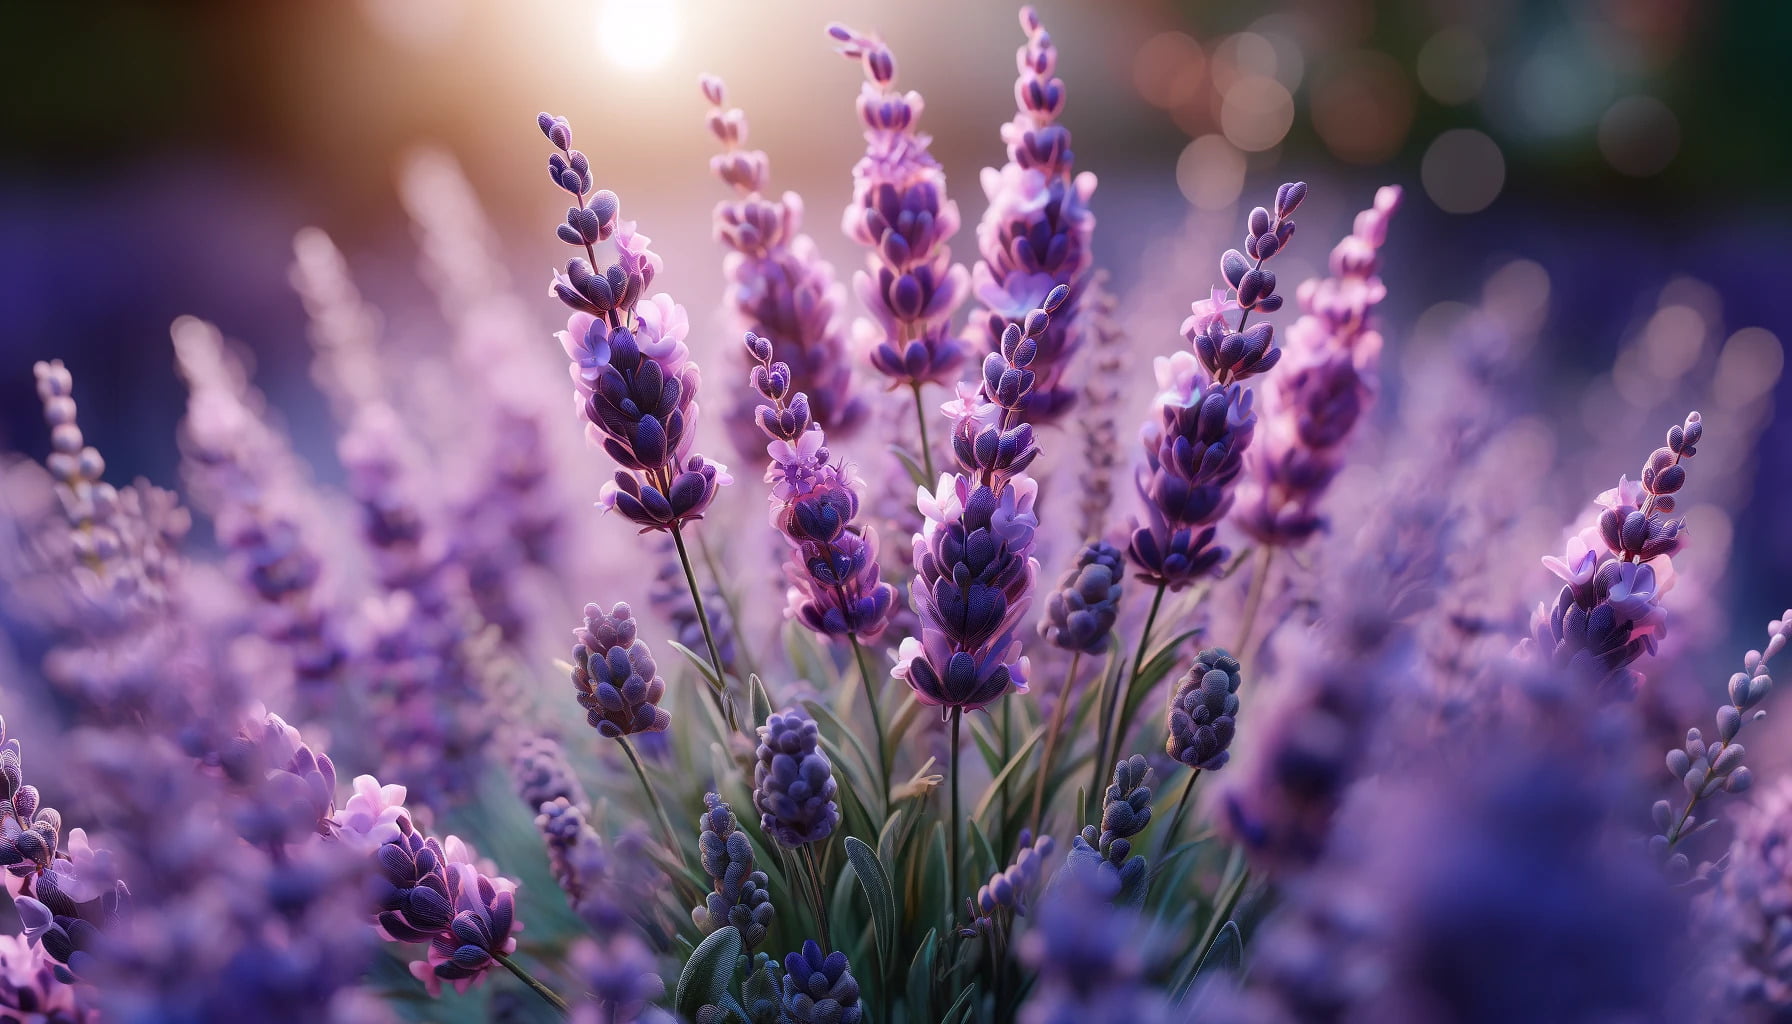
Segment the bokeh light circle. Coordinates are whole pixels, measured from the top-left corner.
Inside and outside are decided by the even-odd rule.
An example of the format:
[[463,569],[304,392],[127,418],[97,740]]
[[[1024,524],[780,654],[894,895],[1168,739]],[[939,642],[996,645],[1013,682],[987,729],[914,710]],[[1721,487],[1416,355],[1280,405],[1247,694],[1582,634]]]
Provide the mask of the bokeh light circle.
[[1172,110],[1194,102],[1202,91],[1206,66],[1206,57],[1196,40],[1182,32],[1166,31],[1154,35],[1141,46],[1135,57],[1133,68],[1135,87],[1145,101],[1160,108]]
[[1428,147],[1421,164],[1421,180],[1426,193],[1439,208],[1452,213],[1474,213],[1486,208],[1500,194],[1505,178],[1505,162],[1497,143],[1484,133],[1473,129],[1454,129],[1440,134]]
[[1293,98],[1288,89],[1272,77],[1259,74],[1241,76],[1225,90],[1220,112],[1220,126],[1227,140],[1245,152],[1258,152],[1270,149],[1280,143],[1292,125],[1294,114]]
[[1215,133],[1195,138],[1185,147],[1177,162],[1177,183],[1185,198],[1200,209],[1222,209],[1234,204],[1242,193],[1247,168],[1245,156],[1225,138]]
[[1601,153],[1613,168],[1623,174],[1636,177],[1652,176],[1664,170],[1677,154],[1681,138],[1678,120],[1670,109],[1657,98],[1637,95],[1620,99],[1607,110],[1599,122],[1597,137]]
[[1359,51],[1339,56],[1315,76],[1309,105],[1315,130],[1332,154],[1345,162],[1368,165],[1384,162],[1396,154],[1410,130],[1414,111],[1414,92],[1400,64],[1388,55],[1373,51]]
[[1486,50],[1479,38],[1470,31],[1460,28],[1447,28],[1431,36],[1422,47],[1417,58],[1416,69],[1420,85],[1433,99],[1450,106],[1469,102],[1479,95],[1485,83],[1488,61]]

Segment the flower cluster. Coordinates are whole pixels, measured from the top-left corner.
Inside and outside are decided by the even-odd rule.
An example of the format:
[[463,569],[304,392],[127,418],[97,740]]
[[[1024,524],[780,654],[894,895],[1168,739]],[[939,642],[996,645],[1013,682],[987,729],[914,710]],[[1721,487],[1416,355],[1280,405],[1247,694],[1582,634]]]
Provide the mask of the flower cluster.
[[375,919],[381,935],[391,942],[430,943],[427,960],[412,963],[411,970],[435,995],[445,980],[461,993],[479,980],[502,957],[514,952],[521,925],[515,918],[514,881],[482,872],[470,847],[453,835],[441,842],[418,831],[407,814],[400,813],[376,852]]
[[1072,884],[1053,891],[1052,898],[1044,901],[1035,924],[1020,939],[1020,959],[1039,979],[1019,1013],[1020,1024],[1165,1024],[1185,1018],[1173,1015],[1167,999],[1145,981],[1147,944],[1138,940],[1139,917],[1130,911],[1112,906],[1102,894],[1086,885]]
[[1093,216],[1087,205],[1097,183],[1093,173],[1074,174],[1069,131],[1056,122],[1065,102],[1064,82],[1055,76],[1057,51],[1031,6],[1020,11],[1021,26],[1028,40],[1017,52],[1016,116],[1000,130],[1009,157],[1002,169],[985,168],[980,181],[990,204],[976,232],[981,259],[972,269],[971,290],[986,310],[971,320],[971,332],[984,349],[997,352],[1005,326],[1040,305],[1045,295],[1060,284],[1069,290],[1062,309],[1037,341],[1036,384],[1021,413],[1028,422],[1049,425],[1073,409],[1079,389],[1066,375],[1091,326],[1081,307],[1093,273]]
[[1792,945],[1792,780],[1784,780],[1764,790],[1738,820],[1727,867],[1720,876],[1713,909],[1731,946],[1718,957],[1727,996],[1742,1006],[1763,1011],[1765,1019],[1781,1019],[1792,1009],[1792,979],[1785,968]]
[[[695,435],[699,373],[684,342],[690,326],[684,309],[664,293],[645,295],[662,262],[632,221],[619,221],[619,199],[610,190],[594,190],[588,157],[572,147],[568,122],[542,113],[537,125],[558,150],[549,159],[550,178],[576,201],[557,233],[564,242],[585,249],[586,257],[574,257],[554,277],[550,293],[574,311],[558,337],[570,361],[576,411],[587,420],[587,437],[606,451],[621,467],[599,496],[602,507],[615,510],[644,530],[672,530],[703,515],[720,487],[732,482],[724,466],[690,453]],[[596,268],[596,244],[614,238],[618,261],[600,272]]]
[[[730,249],[723,268],[728,283],[725,296],[739,329],[777,340],[782,361],[788,366],[794,390],[807,394],[816,424],[839,440],[850,436],[864,423],[870,407],[854,390],[840,313],[846,289],[835,280],[833,267],[821,258],[814,240],[800,231],[804,204],[797,193],[788,191],[775,200],[765,195],[770,166],[764,151],[745,149],[748,127],[744,110],[726,107],[726,92],[721,78],[705,75],[699,84],[710,105],[707,126],[724,151],[711,158],[711,171],[734,191],[736,198],[718,203],[713,216],[715,237]],[[742,457],[755,455],[759,448],[756,401],[737,401],[728,417],[731,434]]]
[[1652,452],[1637,482],[1621,477],[1618,486],[1599,495],[1597,521],[1569,538],[1564,558],[1544,557],[1544,565],[1565,583],[1553,604],[1540,604],[1533,616],[1527,647],[1546,663],[1573,671],[1602,692],[1623,696],[1633,694],[1642,676],[1629,666],[1645,653],[1653,653],[1667,623],[1659,602],[1675,581],[1671,557],[1683,544],[1684,520],[1671,517],[1687,474],[1682,462],[1694,456],[1703,431],[1700,414],[1694,411],[1667,432],[1666,444]]
[[594,603],[585,605],[583,625],[576,627],[572,681],[590,726],[608,739],[646,732],[664,732],[670,724],[670,714],[658,706],[665,693],[665,682],[657,673],[657,668],[647,644],[637,636],[637,624],[627,603],[617,603],[607,612]]
[[592,997],[592,1002],[580,1005],[571,1018],[574,1024],[632,1024],[637,1021],[660,1021],[669,1019],[654,1012],[651,1004],[665,995],[665,985],[658,972],[652,952],[633,930],[617,929],[594,940],[582,939],[569,950],[568,959],[573,970]]
[[560,743],[548,736],[530,735],[521,740],[512,759],[512,773],[519,798],[528,809],[537,810],[542,804],[565,798],[572,806],[589,807],[589,799],[566,757]]
[[814,720],[798,708],[772,714],[758,730],[753,796],[754,807],[760,812],[762,830],[781,845],[792,849],[827,839],[840,823],[840,811],[835,799],[838,789],[829,757],[820,749],[818,728]]
[[1031,425],[1018,418],[1037,379],[1031,367],[1040,337],[1068,296],[1068,288],[1059,285],[1020,323],[1011,323],[1004,333],[1000,350],[986,356],[980,384],[974,389],[961,385],[958,399],[944,407],[955,420],[952,445],[959,471],[942,475],[933,492],[919,491],[918,502],[926,521],[913,541],[916,576],[910,599],[921,624],[921,636],[902,639],[895,676],[906,681],[922,704],[949,710],[979,710],[1012,690],[1026,692],[1028,664],[1015,631],[1031,602],[1038,569],[1033,553],[1038,522],[1034,509],[1038,484],[1024,473],[1039,453]]
[[1193,769],[1213,771],[1223,767],[1230,758],[1229,746],[1234,735],[1239,704],[1237,692],[1242,682],[1239,662],[1221,648],[1201,650],[1173,691],[1166,726],[1166,751],[1173,759]]
[[789,543],[792,552],[786,566],[790,617],[811,629],[830,636],[850,635],[866,641],[877,637],[887,625],[895,604],[895,588],[880,579],[876,530],[856,523],[863,484],[849,467],[833,460],[822,427],[814,421],[806,394],[797,390],[788,364],[774,361],[771,341],[748,332],[744,341],[753,366],[749,382],[763,399],[756,412],[757,427],[770,441],[766,448],[770,461],[764,478],[770,485],[771,523]]
[[952,262],[948,243],[961,224],[957,204],[947,197],[945,174],[928,149],[931,139],[915,129],[924,105],[919,92],[897,92],[895,55],[879,40],[835,23],[828,30],[840,54],[861,64],[866,78],[857,105],[865,130],[866,152],[853,169],[854,191],[843,217],[843,233],[870,250],[867,269],[854,274],[854,290],[872,317],[855,322],[855,341],[870,353],[871,364],[893,387],[952,382],[965,355],[963,343],[951,334],[951,318],[969,291],[966,268]]
[[[1218,522],[1231,508],[1238,479],[1257,424],[1252,391],[1241,383],[1274,367],[1281,357],[1270,323],[1246,326],[1250,312],[1272,313],[1282,306],[1274,274],[1263,265],[1286,246],[1296,228],[1290,217],[1306,194],[1306,185],[1297,181],[1278,188],[1274,214],[1259,206],[1251,211],[1245,251],[1228,250],[1221,259],[1221,272],[1231,288],[1230,294],[1216,289],[1211,298],[1196,302],[1182,330],[1194,349],[1156,360],[1155,369],[1160,392],[1157,422],[1148,422],[1141,434],[1146,460],[1135,480],[1145,508],[1145,521],[1133,525],[1127,552],[1143,581],[1178,591],[1222,566],[1229,552],[1214,542]],[[1239,315],[1235,328],[1224,317],[1234,309]]]
[[859,1004],[860,992],[858,984],[850,972],[848,959],[843,953],[836,951],[824,954],[819,944],[812,940],[806,940],[801,951],[788,954],[785,959],[782,992],[782,1020],[794,1024],[859,1024],[865,1013]]
[[986,884],[980,887],[974,900],[967,898],[970,925],[959,930],[962,936],[969,937],[985,934],[1012,921],[1013,917],[1027,917],[1028,901],[1044,876],[1045,865],[1055,850],[1056,844],[1051,836],[1042,834],[1035,838],[1029,830],[1023,828],[1019,834],[1015,857],[1007,867],[995,873]]
[[725,925],[733,925],[740,933],[743,947],[750,952],[764,942],[775,911],[771,900],[768,875],[757,868],[750,840],[739,824],[730,806],[713,792],[706,795],[698,847],[704,871],[714,884],[703,906],[692,910],[693,921],[706,935]]
[[1124,566],[1122,553],[1105,541],[1096,541],[1087,545],[1047,599],[1045,613],[1038,625],[1039,636],[1063,650],[1099,655],[1107,650],[1110,636],[1118,617],[1118,607],[1123,588]]
[[1137,907],[1143,900],[1148,879],[1146,857],[1132,855],[1132,838],[1144,830],[1152,818],[1152,771],[1143,755],[1135,755],[1116,764],[1112,783],[1104,793],[1100,828],[1089,824],[1073,839],[1066,863],[1067,870],[1110,898],[1117,904]]
[[1287,331],[1281,370],[1265,388],[1259,408],[1260,427],[1257,438],[1247,451],[1234,522],[1261,543],[1287,546],[1300,543],[1325,525],[1316,508],[1343,464],[1346,445],[1375,395],[1382,340],[1371,313],[1387,294],[1379,275],[1379,249],[1385,242],[1389,222],[1401,203],[1402,191],[1398,186],[1385,186],[1377,191],[1372,207],[1357,214],[1353,230],[1331,252],[1330,277],[1305,281],[1295,293],[1304,313]]

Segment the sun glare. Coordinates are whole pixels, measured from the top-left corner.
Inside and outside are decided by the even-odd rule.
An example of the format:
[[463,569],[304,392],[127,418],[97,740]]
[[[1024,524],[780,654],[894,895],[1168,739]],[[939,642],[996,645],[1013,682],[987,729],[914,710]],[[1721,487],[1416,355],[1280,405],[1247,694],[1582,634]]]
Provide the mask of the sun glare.
[[599,43],[608,58],[629,70],[644,71],[661,66],[675,49],[680,29],[675,0],[602,0],[597,10],[596,27]]

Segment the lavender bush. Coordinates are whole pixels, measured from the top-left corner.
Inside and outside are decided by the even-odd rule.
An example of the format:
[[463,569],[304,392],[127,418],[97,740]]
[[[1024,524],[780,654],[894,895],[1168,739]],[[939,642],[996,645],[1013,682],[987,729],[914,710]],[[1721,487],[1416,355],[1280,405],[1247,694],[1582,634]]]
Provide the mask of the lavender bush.
[[[170,331],[187,402],[176,443],[185,495],[114,479],[81,422],[110,401],[60,361],[32,368],[47,439],[0,462],[0,602],[12,630],[0,723],[0,1019],[38,1022],[559,1019],[727,1024],[1783,1020],[1792,1015],[1792,787],[1774,750],[1771,664],[1792,639],[1788,609],[1718,692],[1697,674],[1722,635],[1727,492],[1759,408],[1680,413],[1638,473],[1600,490],[1648,444],[1601,405],[1602,438],[1551,461],[1582,429],[1516,358],[1543,326],[1541,269],[1502,269],[1472,308],[1454,294],[1410,298],[1399,185],[1362,197],[1294,180],[1233,218],[1242,246],[1167,264],[1173,296],[1097,265],[1094,177],[1074,155],[1059,40],[1023,8],[1014,100],[971,244],[890,45],[838,24],[809,41],[857,62],[864,157],[840,174],[844,234],[864,255],[849,293],[803,226],[801,197],[771,192],[770,161],[717,76],[699,80],[715,175],[729,191],[707,220],[726,252],[717,330],[654,287],[664,264],[600,179],[653,154],[600,120],[579,150],[567,118],[539,115],[569,258],[533,306],[568,317],[553,353],[463,176],[440,153],[411,159],[402,186],[450,344],[428,358],[356,288],[345,253],[315,228],[295,238],[293,278],[310,321],[314,374],[339,428],[340,489],[274,407],[275,383],[214,325],[182,316]],[[1296,284],[1295,211],[1342,236],[1321,274]],[[553,425],[565,384],[535,372],[549,359],[567,367],[579,433]],[[753,470],[739,482],[701,451],[722,431]],[[1408,312],[1432,303],[1447,343],[1425,347]]]

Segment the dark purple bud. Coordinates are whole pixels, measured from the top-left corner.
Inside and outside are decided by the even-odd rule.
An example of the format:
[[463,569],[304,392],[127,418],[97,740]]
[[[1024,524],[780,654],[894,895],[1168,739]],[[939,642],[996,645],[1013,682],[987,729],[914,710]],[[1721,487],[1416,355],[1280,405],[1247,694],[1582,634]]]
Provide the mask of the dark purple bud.
[[1221,267],[1224,278],[1232,287],[1237,288],[1250,267],[1243,254],[1235,249],[1229,249],[1222,256]]

